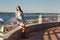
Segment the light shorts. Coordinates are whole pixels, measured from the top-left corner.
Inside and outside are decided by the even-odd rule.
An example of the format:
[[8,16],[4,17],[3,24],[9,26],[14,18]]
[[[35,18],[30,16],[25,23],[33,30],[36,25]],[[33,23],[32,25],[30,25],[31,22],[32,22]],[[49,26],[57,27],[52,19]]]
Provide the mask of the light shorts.
[[20,26],[25,26],[25,21],[22,19],[18,19],[17,17],[17,21],[21,22],[20,23]]
[[20,26],[24,26],[26,25],[22,22],[20,22]]

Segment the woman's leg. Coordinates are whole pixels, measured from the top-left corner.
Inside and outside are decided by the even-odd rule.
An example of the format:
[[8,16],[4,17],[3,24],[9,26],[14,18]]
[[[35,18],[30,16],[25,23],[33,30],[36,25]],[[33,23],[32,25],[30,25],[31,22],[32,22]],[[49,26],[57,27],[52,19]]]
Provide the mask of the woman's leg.
[[22,28],[22,32],[24,33],[26,29],[24,25]]
[[25,30],[26,32],[25,24],[22,22],[20,22],[20,26],[23,27],[21,29],[22,33],[21,37],[24,38],[26,38],[26,35]]
[[17,20],[17,25],[20,26],[20,22],[18,21]]
[[26,32],[25,34],[26,29],[25,26],[22,26],[22,36],[20,37],[25,38],[26,38]]

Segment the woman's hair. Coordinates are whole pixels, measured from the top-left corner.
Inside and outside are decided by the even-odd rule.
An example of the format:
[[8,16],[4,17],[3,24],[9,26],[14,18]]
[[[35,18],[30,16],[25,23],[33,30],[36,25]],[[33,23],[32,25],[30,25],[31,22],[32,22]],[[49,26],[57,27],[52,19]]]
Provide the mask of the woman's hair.
[[[23,12],[22,11],[20,6],[19,6],[17,6],[16,10],[19,11]],[[17,9],[18,8],[20,9]]]

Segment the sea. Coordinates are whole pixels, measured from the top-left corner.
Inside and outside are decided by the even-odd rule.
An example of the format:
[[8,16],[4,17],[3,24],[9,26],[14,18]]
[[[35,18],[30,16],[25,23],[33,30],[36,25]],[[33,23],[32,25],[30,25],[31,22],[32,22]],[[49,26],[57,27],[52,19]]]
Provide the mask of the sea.
[[[43,17],[47,17],[58,16],[60,14],[54,13],[56,14],[52,13],[24,13],[24,16],[25,20],[35,19],[39,18],[39,15],[43,15]],[[0,19],[1,17],[4,21],[5,22],[9,19],[16,16],[14,15],[16,14],[6,14],[8,13],[5,14],[1,13],[0,15]]]
[[[57,17],[60,15],[60,13],[24,13],[24,16],[25,20],[37,19],[41,17],[44,18],[49,18],[52,17],[50,18]],[[5,13],[0,13],[0,19],[1,17],[4,21],[4,23],[5,23],[9,21],[9,19],[14,18],[16,18],[14,13],[9,14],[11,13],[8,14],[8,13],[3,14]],[[3,24],[0,23],[0,27],[2,27]]]
[[[3,22],[5,22],[11,18],[15,17],[15,14],[2,14],[1,12],[0,17],[1,18],[5,21]],[[35,14],[26,14],[25,12],[24,16],[25,20],[35,19],[38,18],[38,14],[34,15]]]

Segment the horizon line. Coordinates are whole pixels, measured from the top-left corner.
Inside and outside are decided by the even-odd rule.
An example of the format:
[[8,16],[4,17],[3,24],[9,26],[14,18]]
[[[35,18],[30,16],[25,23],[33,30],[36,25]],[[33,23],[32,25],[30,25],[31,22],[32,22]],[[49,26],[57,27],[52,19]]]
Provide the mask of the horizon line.
[[[60,12],[23,12],[26,13],[60,13]],[[14,12],[0,12],[1,13],[16,13]]]

